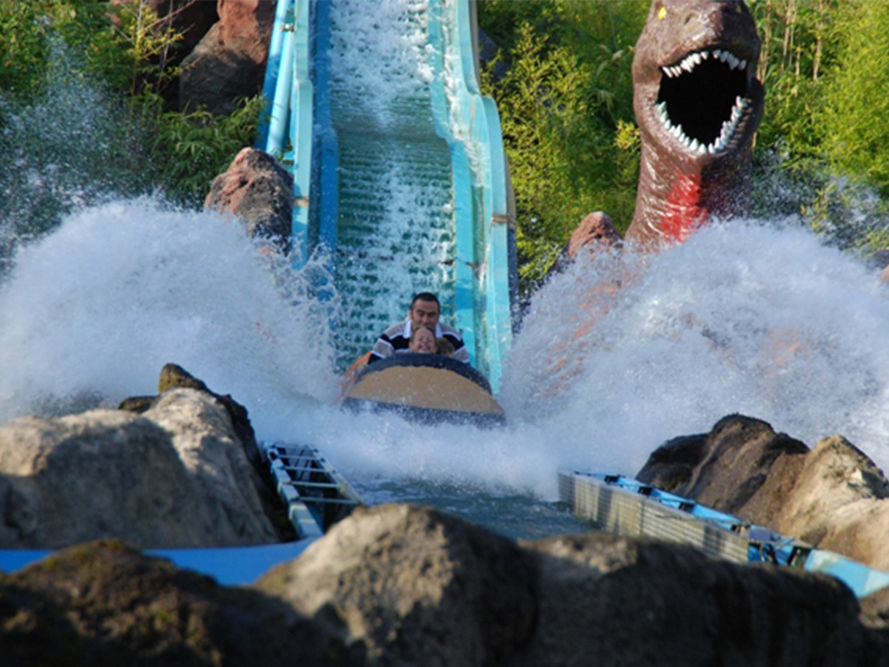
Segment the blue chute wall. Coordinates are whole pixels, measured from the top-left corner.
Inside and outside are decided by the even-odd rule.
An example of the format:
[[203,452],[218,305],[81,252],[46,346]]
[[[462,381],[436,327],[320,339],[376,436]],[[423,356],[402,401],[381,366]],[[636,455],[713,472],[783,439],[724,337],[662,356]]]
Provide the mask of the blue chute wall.
[[[443,321],[453,321],[462,333],[472,362],[498,389],[503,361],[512,340],[512,311],[516,280],[513,223],[508,171],[495,101],[480,94],[477,74],[475,5],[468,0],[429,0],[423,22],[428,41],[425,51],[432,76],[421,84],[424,93],[398,103],[400,116],[386,138],[361,115],[361,98],[336,87],[330,55],[331,27],[338,4],[329,0],[279,0],[269,56],[264,93],[269,101],[270,117],[262,125],[257,146],[277,157],[294,175],[293,245],[299,263],[323,245],[343,298],[355,310],[343,316],[338,338],[346,358],[363,352],[373,343],[369,330],[378,332],[406,313],[401,305],[375,308],[398,288],[399,305],[432,279],[422,263],[422,246],[430,237],[441,241],[450,253],[441,264],[435,288],[442,303]],[[443,189],[435,201],[450,202],[452,213],[416,218],[429,229],[409,228],[404,237],[415,235],[389,253],[367,254],[362,251],[377,240],[372,227],[382,215],[371,210],[373,196],[386,197],[385,188],[353,195],[356,174],[382,168],[373,162],[376,145],[403,146],[407,174],[425,186]],[[350,330],[358,319],[368,319],[367,330]],[[385,278],[373,274],[384,267],[389,273]],[[391,271],[404,267],[402,276]]]

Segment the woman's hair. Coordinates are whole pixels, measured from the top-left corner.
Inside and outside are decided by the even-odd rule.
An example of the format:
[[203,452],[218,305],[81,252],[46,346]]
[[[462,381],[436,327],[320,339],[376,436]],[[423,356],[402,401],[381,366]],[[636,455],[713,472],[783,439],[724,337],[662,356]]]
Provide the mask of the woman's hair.
[[436,345],[437,353],[444,355],[449,356],[453,354],[455,350],[454,345],[446,338],[442,337],[436,339]]
[[434,333],[433,329],[425,325],[418,325],[413,327],[411,333],[410,340],[413,340],[417,334],[420,330],[424,330]]

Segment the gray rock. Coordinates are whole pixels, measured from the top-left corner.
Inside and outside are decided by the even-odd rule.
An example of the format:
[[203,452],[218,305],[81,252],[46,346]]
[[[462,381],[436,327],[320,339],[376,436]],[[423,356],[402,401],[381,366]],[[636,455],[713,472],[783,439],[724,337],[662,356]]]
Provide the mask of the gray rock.
[[775,530],[823,549],[834,551],[877,569],[889,570],[889,545],[884,537],[889,533],[889,483],[880,469],[865,455],[840,435],[821,439],[811,451],[803,443],[773,430],[767,422],[738,415],[731,415],[720,420],[709,434],[672,440],[654,452],[637,476],[640,480]]
[[514,542],[434,510],[406,505],[385,505],[355,510],[352,515],[335,525],[324,538],[310,546],[301,557],[272,571],[256,582],[260,589],[279,596],[304,615],[324,619],[329,627],[337,629],[344,644],[363,647],[371,664],[406,665],[509,665],[514,651],[526,642],[534,628],[535,612],[532,569]]
[[434,510],[406,505],[386,505],[355,511],[295,560],[278,567],[250,588],[221,588],[210,579],[145,556],[114,540],[80,545],[58,552],[16,574],[0,577],[0,650],[5,664],[350,665],[572,666],[603,664],[630,667],[705,665],[862,665],[882,664],[889,648],[885,596],[867,599],[862,616],[853,594],[836,579],[771,566],[740,565],[706,558],[694,548],[594,533],[517,543]]
[[782,433],[777,435],[769,424],[763,421],[739,415],[731,415],[718,421],[705,439],[702,447],[696,450],[694,441],[674,440],[654,452],[636,478],[660,487],[660,475],[672,476],[677,473],[668,467],[679,463],[690,467],[687,481],[682,484],[671,483],[671,491],[709,506],[731,513],[738,512],[768,476],[771,465],[782,454],[805,454],[809,450],[805,444]]
[[742,565],[710,559],[691,547],[594,533],[550,538],[524,545],[537,553],[539,580],[539,622],[528,650],[511,664],[575,666],[598,664],[633,666],[683,667],[690,665],[866,665],[877,658],[882,635],[865,630],[859,621],[857,602],[849,590],[837,580],[770,566]]
[[119,410],[96,410],[55,419],[19,418],[0,428],[0,548],[56,548],[94,539],[116,537],[141,547],[191,547],[253,544],[276,541],[276,536],[258,498],[249,473],[250,468],[226,410],[213,397],[194,389],[177,389],[166,393],[142,416]]
[[325,636],[318,624],[299,616],[287,604],[246,588],[223,588],[198,573],[178,569],[165,560],[147,557],[127,545],[111,540],[69,547],[13,575],[0,576],[0,654],[4,667],[46,666],[91,667],[98,665],[161,665],[192,666],[224,665],[303,666],[352,664],[342,646]]

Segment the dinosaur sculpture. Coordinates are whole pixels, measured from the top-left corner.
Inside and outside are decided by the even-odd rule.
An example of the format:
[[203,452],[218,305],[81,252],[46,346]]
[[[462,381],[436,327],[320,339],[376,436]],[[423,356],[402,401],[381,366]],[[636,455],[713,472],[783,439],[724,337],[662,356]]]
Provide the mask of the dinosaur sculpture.
[[639,182],[634,217],[624,237],[646,247],[685,240],[690,233],[714,217],[731,217],[744,211],[747,198],[752,139],[762,117],[764,94],[762,85],[755,75],[760,49],[755,23],[743,0],[652,0],[646,23],[637,43],[632,69],[634,84],[634,110],[642,141]]

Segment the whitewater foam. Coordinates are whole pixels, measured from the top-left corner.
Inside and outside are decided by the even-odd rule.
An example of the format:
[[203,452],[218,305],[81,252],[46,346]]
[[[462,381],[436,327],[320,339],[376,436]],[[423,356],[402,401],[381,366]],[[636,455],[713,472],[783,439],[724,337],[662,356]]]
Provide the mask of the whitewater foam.
[[[556,470],[567,467],[635,474],[652,450],[670,437],[708,431],[720,417],[737,412],[762,419],[811,446],[821,437],[840,432],[886,469],[889,464],[889,356],[884,339],[889,326],[888,290],[865,265],[799,227],[759,223],[714,225],[698,232],[686,243],[656,255],[626,255],[578,263],[537,293],[507,362],[500,397],[510,424],[494,431],[459,425],[420,426],[391,415],[353,414],[336,408],[338,386],[328,309],[306,297],[301,272],[281,272],[235,222],[215,214],[172,210],[149,198],[104,204],[67,217],[58,231],[19,253],[13,271],[0,290],[0,416],[5,420],[36,410],[51,395],[64,407],[86,395],[110,406],[129,395],[154,393],[161,366],[177,362],[220,393],[227,393],[246,406],[259,437],[312,443],[350,479],[422,480],[489,489],[524,489],[545,498],[555,498]],[[610,297],[609,309],[583,331],[591,297],[613,274],[621,266],[623,283]],[[553,375],[553,351],[566,340],[572,363]]]

